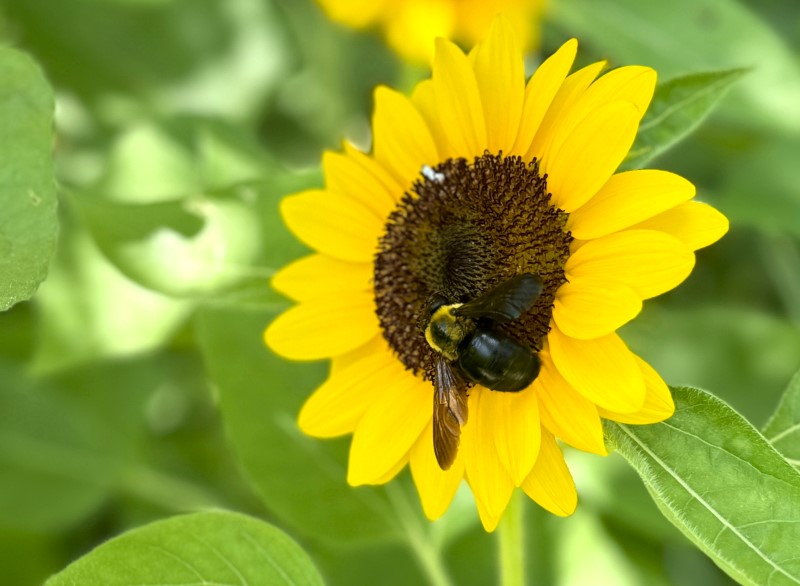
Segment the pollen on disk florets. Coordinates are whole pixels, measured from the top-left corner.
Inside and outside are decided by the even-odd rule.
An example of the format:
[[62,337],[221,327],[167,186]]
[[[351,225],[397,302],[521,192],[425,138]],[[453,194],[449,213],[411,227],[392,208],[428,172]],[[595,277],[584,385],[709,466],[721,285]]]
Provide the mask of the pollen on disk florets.
[[545,176],[540,176],[538,161],[525,162],[521,157],[494,155],[487,152],[471,162],[463,158],[450,159],[422,173],[389,216],[375,261],[374,281],[377,313],[384,336],[405,367],[431,380],[437,356],[425,340],[422,324],[432,295],[441,295],[453,303],[469,301],[503,281],[525,272],[536,274],[544,283],[543,292],[532,309],[519,319],[500,327],[538,351],[548,331],[556,291],[565,281],[563,267],[569,255],[571,236],[565,229],[567,213],[551,205]]

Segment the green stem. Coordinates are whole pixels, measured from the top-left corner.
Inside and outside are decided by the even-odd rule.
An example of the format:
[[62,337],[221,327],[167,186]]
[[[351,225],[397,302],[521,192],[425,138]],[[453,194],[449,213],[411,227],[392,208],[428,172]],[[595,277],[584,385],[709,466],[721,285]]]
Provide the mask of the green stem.
[[454,586],[446,569],[443,563],[440,550],[433,543],[428,532],[409,502],[403,489],[394,483],[386,485],[386,491],[397,513],[398,518],[402,526],[410,548],[431,586]]
[[137,499],[148,502],[169,511],[189,511],[212,508],[225,508],[225,503],[202,487],[178,478],[167,475],[147,467],[133,467],[124,471],[119,482],[119,490]]
[[498,529],[500,573],[500,585],[505,586],[524,586],[525,582],[524,537],[524,499],[520,495],[519,490],[514,492]]
[[795,323],[800,323],[800,254],[794,241],[790,237],[766,236],[761,239],[761,249],[763,261],[774,283],[776,292],[780,297],[789,316]]

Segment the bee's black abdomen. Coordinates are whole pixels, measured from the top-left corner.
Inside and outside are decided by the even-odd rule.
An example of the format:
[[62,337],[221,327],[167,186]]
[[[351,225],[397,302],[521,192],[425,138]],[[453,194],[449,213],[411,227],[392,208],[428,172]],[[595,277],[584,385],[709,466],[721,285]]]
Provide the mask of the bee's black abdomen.
[[495,391],[510,392],[521,391],[530,385],[538,376],[540,368],[540,360],[532,350],[509,336],[496,331],[483,329],[475,331],[464,339],[459,349],[458,368],[468,380]]

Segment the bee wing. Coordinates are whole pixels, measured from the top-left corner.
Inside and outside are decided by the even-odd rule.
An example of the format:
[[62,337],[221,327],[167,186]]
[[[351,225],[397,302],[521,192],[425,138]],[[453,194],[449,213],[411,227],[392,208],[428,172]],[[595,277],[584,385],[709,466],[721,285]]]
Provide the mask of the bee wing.
[[433,440],[434,450],[438,464],[443,471],[449,469],[456,457],[460,436],[460,427],[466,423],[468,412],[466,387],[445,359],[441,357],[437,363],[434,385],[435,389],[433,411]]
[[530,273],[523,273],[505,281],[477,298],[464,304],[453,311],[455,315],[474,318],[490,318],[499,322],[510,321],[516,319],[531,308],[541,293],[543,286],[542,279]]

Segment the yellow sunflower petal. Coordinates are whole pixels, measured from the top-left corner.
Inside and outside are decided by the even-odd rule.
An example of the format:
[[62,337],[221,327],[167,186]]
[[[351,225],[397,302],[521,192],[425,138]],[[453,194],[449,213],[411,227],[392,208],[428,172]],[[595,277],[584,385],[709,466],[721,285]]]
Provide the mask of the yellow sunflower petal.
[[320,190],[312,190],[284,198],[281,202],[280,210],[285,223],[298,239],[318,251],[343,260],[355,262],[371,262],[376,251],[378,240],[383,231],[383,223],[376,214],[351,198]]
[[480,407],[485,411],[480,415],[494,422],[492,425],[495,445],[497,455],[516,486],[520,485],[532,468],[539,453],[540,430],[538,400],[531,388],[517,393],[493,392],[485,392]]
[[587,202],[608,180],[628,153],[636,135],[640,114],[631,102],[619,101],[607,104],[594,110],[579,122],[557,150],[551,150],[545,154],[542,163],[543,171],[548,174],[548,190],[552,193],[554,205],[568,212],[572,212]]
[[371,175],[381,183],[391,197],[393,202],[397,202],[403,194],[405,189],[392,174],[371,156],[364,153],[348,142],[344,140],[343,145],[344,151],[350,159],[359,165],[366,172]]
[[634,355],[644,377],[647,393],[645,403],[641,409],[633,413],[617,413],[600,408],[599,412],[601,417],[622,423],[639,424],[647,424],[659,422],[667,419],[673,415],[675,408],[674,402],[669,389],[660,376],[647,362]]
[[409,99],[399,93],[382,86],[375,90],[375,110],[373,118],[374,152],[377,160],[394,171],[403,184],[409,187],[419,175],[423,165],[434,165],[439,162],[439,155],[430,131],[422,117]]
[[430,384],[403,369],[399,361],[395,361],[397,366],[395,372],[373,385],[372,390],[377,396],[356,427],[350,449],[347,480],[350,485],[374,484],[385,480],[388,473],[397,468],[399,462],[405,458],[432,417],[432,389]]
[[265,342],[274,352],[286,358],[297,360],[316,360],[341,355],[357,348],[378,334],[380,330],[371,293],[365,292],[319,299],[298,304],[278,316],[268,327],[265,332]]
[[391,212],[396,203],[393,195],[389,193],[384,184],[360,165],[354,158],[346,154],[328,151],[323,154],[323,168],[326,180],[327,191],[351,197],[364,207],[372,211],[378,218],[383,219]]
[[565,264],[565,272],[569,280],[601,276],[629,286],[644,299],[654,297],[675,287],[689,275],[694,265],[695,259],[693,252],[684,244],[674,237],[664,233],[652,230],[627,230],[584,243],[581,247],[572,254]]
[[607,104],[618,101],[631,102],[638,112],[637,123],[641,120],[653,96],[657,77],[656,72],[651,68],[639,66],[627,66],[610,71],[592,83],[583,94],[565,109],[559,118],[558,123],[553,129],[553,135],[548,149],[550,153],[557,152],[574,129],[578,125],[593,111]]
[[362,357],[357,361],[331,375],[309,398],[301,409],[298,419],[298,425],[303,432],[314,437],[326,438],[338,436],[353,432],[362,416],[370,406],[378,395],[375,388],[382,388],[386,380],[398,371],[398,361],[390,353],[379,353]]
[[728,231],[729,225],[728,219],[716,209],[702,202],[689,201],[633,226],[638,229],[659,230],[670,234],[678,239],[693,251],[707,246],[717,241]]
[[665,171],[653,170],[636,170],[613,175],[592,199],[569,215],[567,227],[575,238],[585,240],[597,238],[632,226],[691,199],[695,193],[694,185],[682,177]]
[[397,461],[393,467],[389,469],[382,475],[374,479],[370,484],[375,484],[377,485],[384,484],[392,480],[409,462],[409,453],[406,453]]
[[564,79],[548,106],[545,114],[537,130],[526,154],[526,159],[537,157],[540,161],[547,152],[549,145],[559,124],[561,116],[576,101],[596,78],[605,66],[607,62],[601,61],[587,66],[575,72]]
[[433,81],[430,78],[417,84],[410,99],[424,119],[433,137],[437,150],[442,160],[456,156],[455,151],[448,140],[439,117],[436,102],[436,98]]
[[432,436],[433,432],[432,423],[430,421],[412,449],[410,455],[410,467],[414,482],[417,488],[425,515],[429,520],[436,520],[447,510],[464,476],[464,468],[463,459],[457,456],[451,467],[446,471],[441,470],[435,458]]
[[587,89],[582,106],[585,108],[584,112],[575,112],[576,117],[580,119],[591,109],[604,103],[619,100],[631,101],[643,115],[651,102],[657,80],[657,72],[649,67],[635,65],[620,67],[608,72],[598,79]]
[[513,147],[509,152],[513,155],[523,155],[527,153],[533,139],[554,97],[563,83],[574,61],[577,51],[578,44],[576,39],[571,39],[563,44],[558,51],[543,62],[530,79],[525,89],[524,102],[520,125]]
[[644,402],[646,394],[644,379],[633,354],[615,333],[593,340],[576,340],[562,333],[558,328],[554,326],[548,335],[549,350],[554,364],[563,378],[577,391],[586,398],[596,404],[616,412],[631,413],[640,409]]
[[432,76],[437,112],[448,139],[458,156],[471,157],[480,155],[486,147],[486,126],[477,81],[466,57],[456,45],[440,37],[437,41]]
[[464,460],[466,476],[475,498],[481,521],[486,531],[494,531],[507,505],[513,490],[513,480],[499,459],[494,440],[494,427],[497,423],[492,417],[488,417],[483,408],[486,402],[486,395],[494,392],[477,387],[471,391],[469,399],[469,420],[462,430],[460,453]]
[[611,333],[635,317],[641,311],[642,303],[641,298],[630,286],[605,278],[588,276],[573,277],[558,289],[553,309],[553,318],[561,331],[571,337],[579,339],[593,339]]
[[382,335],[374,335],[369,341],[346,353],[336,357],[332,357],[330,367],[330,376],[336,375],[342,370],[359,361],[374,354],[377,354],[382,352],[388,355],[393,355],[392,351],[389,347],[385,339]]
[[313,254],[292,262],[278,271],[271,280],[272,287],[279,292],[296,301],[305,301],[331,295],[342,295],[348,292],[372,291],[371,281],[374,269],[370,263],[353,263],[318,254]]
[[525,91],[524,72],[524,65],[520,48],[510,22],[503,16],[494,19],[485,42],[479,45],[475,57],[474,68],[488,131],[486,147],[493,153],[501,152],[508,153],[515,141],[520,123]]
[[577,493],[574,482],[561,452],[552,434],[542,428],[540,454],[533,469],[522,485],[523,491],[543,508],[556,515],[563,516],[569,516],[575,511],[577,504]]
[[548,352],[544,349],[540,354],[542,369],[532,388],[535,392],[539,402],[542,425],[548,430],[575,448],[600,455],[607,455],[604,441],[603,430],[596,406],[573,389],[556,369]]

